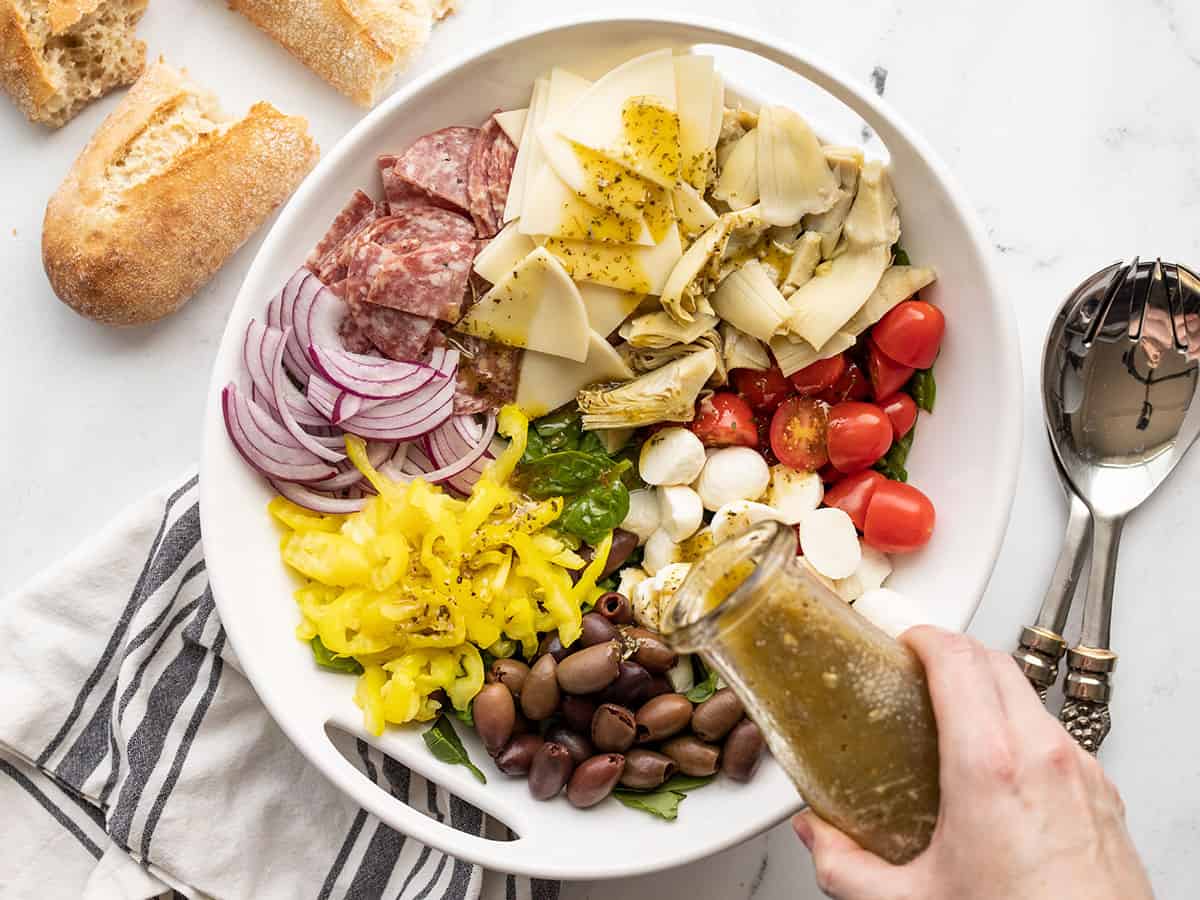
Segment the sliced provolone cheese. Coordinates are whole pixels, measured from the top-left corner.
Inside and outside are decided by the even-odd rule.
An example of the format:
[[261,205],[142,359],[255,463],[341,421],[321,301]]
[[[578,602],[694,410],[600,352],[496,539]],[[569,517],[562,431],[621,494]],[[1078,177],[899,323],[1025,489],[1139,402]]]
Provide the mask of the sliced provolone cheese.
[[532,252],[476,302],[455,326],[459,331],[508,345],[546,353],[581,362],[586,360],[589,329],[585,310],[578,289],[561,264],[542,247]]
[[494,285],[514,270],[518,264],[534,250],[536,245],[530,237],[521,233],[518,227],[519,222],[510,222],[493,238],[484,247],[476,256],[473,265],[474,271]]
[[511,141],[519,147],[523,134],[525,124],[529,110],[525,108],[498,112],[493,116],[500,127]]
[[560,260],[566,269],[576,280],[593,282],[640,294],[660,294],[675,264],[682,257],[683,250],[677,226],[672,225],[664,239],[653,247],[605,244],[552,238],[546,241],[545,247]]
[[716,77],[712,57],[687,54],[674,57],[677,103],[679,119],[680,175],[683,182],[702,192],[705,187],[710,166],[715,160],[715,138],[712,127],[713,96],[716,90]]
[[583,300],[590,327],[597,333],[606,337],[622,323],[638,307],[643,295],[589,282],[580,282],[577,286]]
[[827,272],[822,272],[823,265],[811,279],[792,294],[789,303],[793,311],[787,325],[791,330],[808,341],[813,347],[819,349],[864,306],[876,288],[891,259],[890,247],[882,244],[877,246],[852,248],[830,262]]
[[805,215],[830,210],[840,195],[839,182],[827,162],[820,143],[806,122],[793,111],[781,106],[766,106],[760,111],[758,129],[758,184],[763,220],[773,225],[792,225]]
[[650,230],[642,219],[633,220],[620,217],[610,210],[599,208],[585,201],[561,180],[551,166],[543,164],[531,180],[517,225],[523,234],[579,240],[651,246],[655,243]]
[[541,151],[539,142],[536,140],[537,128],[544,119],[549,89],[549,78],[543,77],[535,80],[531,101],[523,128],[504,212],[504,221],[510,221],[520,216],[527,182],[532,168],[540,163]]
[[516,397],[516,404],[531,418],[543,415],[573,400],[580,389],[598,383],[633,379],[634,374],[604,337],[593,331],[587,331],[587,354],[583,362],[577,362],[553,355],[527,350],[523,357]]
[[647,194],[647,183],[620,164],[595,151],[562,137],[552,124],[544,124],[538,132],[545,161],[576,194],[593,205],[610,210],[627,219],[640,221]]

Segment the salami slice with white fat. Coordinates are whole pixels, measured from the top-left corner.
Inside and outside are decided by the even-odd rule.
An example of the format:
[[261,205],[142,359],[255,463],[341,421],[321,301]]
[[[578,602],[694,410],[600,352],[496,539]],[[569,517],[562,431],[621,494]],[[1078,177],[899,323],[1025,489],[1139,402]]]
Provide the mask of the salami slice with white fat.
[[331,251],[335,250],[363,219],[375,211],[375,201],[361,190],[357,190],[329,227],[326,233],[309,254],[305,264],[315,274],[321,262]]
[[454,404],[454,414],[467,414],[494,411],[515,399],[521,359],[523,351],[471,336],[454,333],[450,336],[462,350],[457,371]]
[[395,249],[402,247],[406,249],[426,242],[446,240],[471,240],[474,236],[474,227],[466,217],[444,209],[426,206],[412,208],[378,219],[363,234],[363,239]]
[[504,221],[504,214],[516,160],[518,149],[503,130],[498,128],[487,161],[487,177],[490,200],[497,231]]
[[374,345],[366,333],[360,322],[351,309],[347,308],[346,314],[339,325],[338,332],[345,350],[356,353],[368,353],[374,349]]
[[[413,361],[422,359],[434,329],[435,320],[368,303],[356,303],[351,306],[344,321],[343,341],[347,336],[347,331],[354,337],[361,337],[369,347],[374,347],[386,356],[399,361]],[[347,341],[347,349],[351,349]]]
[[451,204],[464,212],[469,212],[468,189],[468,162],[479,129],[461,126],[452,126],[423,136],[413,143],[397,160],[392,171],[406,183],[420,189],[431,197]]
[[375,244],[370,245],[374,250],[364,250],[363,277],[369,279],[370,287],[364,299],[368,302],[453,323],[460,317],[474,254],[474,241],[452,240],[426,242],[417,247],[401,252]]
[[382,202],[373,202],[373,206],[343,237],[338,244],[327,252],[315,268],[310,267],[323,283],[331,286],[345,279],[353,250],[360,238],[361,234],[382,216],[386,214],[386,204]]
[[503,134],[494,117],[489,119],[478,132],[468,162],[468,201],[470,214],[479,238],[490,238],[498,232],[498,222],[493,207],[490,186],[490,165],[494,140],[497,134]]

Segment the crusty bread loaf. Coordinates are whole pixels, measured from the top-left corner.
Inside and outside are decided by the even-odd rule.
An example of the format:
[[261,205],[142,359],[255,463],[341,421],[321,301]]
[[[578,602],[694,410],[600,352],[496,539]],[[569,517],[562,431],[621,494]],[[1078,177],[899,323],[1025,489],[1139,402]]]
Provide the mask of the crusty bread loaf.
[[0,87],[9,94],[29,119],[55,127],[61,126],[88,104],[116,87],[134,82],[142,73],[145,61],[145,44],[135,38],[134,30],[146,7],[148,0],[0,0]]
[[453,0],[229,0],[229,6],[241,12],[337,89],[365,107],[373,105],[396,72],[405,66],[427,42],[434,17],[441,18],[453,7]]
[[202,286],[300,182],[319,156],[303,118],[284,116],[268,103],[255,104],[244,119],[234,121],[222,113],[215,97],[161,61],[151,66],[92,138],[47,206],[43,232],[43,262],[53,289],[64,302],[83,315],[108,324],[126,325],[150,321],[171,313]]

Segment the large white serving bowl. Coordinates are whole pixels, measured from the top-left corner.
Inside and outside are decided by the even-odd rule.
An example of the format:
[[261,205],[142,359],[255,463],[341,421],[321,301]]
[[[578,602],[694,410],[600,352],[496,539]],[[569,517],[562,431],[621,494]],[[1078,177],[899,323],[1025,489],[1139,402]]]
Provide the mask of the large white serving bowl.
[[[264,510],[272,491],[240,458],[228,441],[219,409],[219,389],[242,376],[241,349],[246,324],[296,269],[356,187],[377,191],[376,156],[402,148],[419,135],[450,124],[478,124],[494,109],[525,106],[535,77],[557,63],[594,78],[618,61],[652,48],[705,46],[740,96],[792,104],[829,138],[856,141],[873,131],[870,147],[888,154],[903,217],[903,242],[914,260],[937,267],[939,279],[927,295],[947,312],[948,330],[938,365],[937,414],[922,416],[909,475],[936,503],[939,527],[926,550],[899,560],[891,586],[921,600],[930,620],[949,628],[964,629],[974,614],[1001,546],[1014,490],[1019,456],[1021,375],[1013,316],[992,270],[988,237],[948,170],[923,140],[880,100],[809,56],[742,28],[698,18],[648,16],[568,21],[508,37],[470,52],[407,85],[370,114],[334,148],[295,194],[266,239],[236,300],[215,364],[206,414],[201,483],[201,517],[209,574],[222,620],[242,666],[275,720],[310,762],[361,805],[407,835],[472,862],[506,872],[576,880],[628,876],[680,865],[738,843],[781,821],[802,805],[782,770],[768,761],[748,786],[721,779],[688,797],[675,823],[661,821],[611,801],[581,812],[564,801],[536,802],[523,781],[498,774],[473,736],[464,734],[471,754],[490,775],[485,787],[463,768],[440,764],[428,753],[416,728],[394,728],[378,739],[366,734],[351,696],[353,680],[314,667],[308,646],[296,640],[292,582],[278,559],[278,533]],[[328,725],[353,733],[509,825],[519,838],[503,843],[461,833],[413,809],[376,786],[341,756],[327,737]]]

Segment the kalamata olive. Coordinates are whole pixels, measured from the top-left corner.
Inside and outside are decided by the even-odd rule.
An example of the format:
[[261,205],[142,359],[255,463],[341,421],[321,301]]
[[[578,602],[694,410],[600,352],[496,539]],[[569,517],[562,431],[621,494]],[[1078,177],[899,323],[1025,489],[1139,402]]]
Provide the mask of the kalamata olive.
[[586,647],[618,639],[620,635],[615,626],[599,613],[592,612],[582,616],[580,643],[582,647]]
[[611,703],[605,703],[598,707],[591,724],[591,739],[597,749],[604,752],[623,752],[633,745],[636,732],[635,715],[627,708]]
[[516,712],[512,694],[502,683],[485,684],[475,697],[472,709],[475,727],[489,754],[495,755],[507,745],[511,738],[515,721]]
[[702,741],[717,742],[724,738],[730,731],[744,716],[744,707],[731,688],[726,687],[719,690],[708,699],[697,706],[692,716],[691,725],[694,732]]
[[498,769],[505,774],[515,776],[524,775],[529,772],[534,758],[543,743],[543,738],[536,734],[524,734],[513,738],[505,748],[495,756],[494,761]]
[[568,728],[577,733],[582,734],[590,733],[591,722],[596,708],[596,703],[585,698],[568,695],[562,698],[560,711],[563,721]]
[[626,754],[624,771],[620,779],[622,785],[630,788],[647,790],[659,787],[674,774],[677,768],[673,760],[663,754],[643,749],[635,749]]
[[633,621],[632,605],[628,597],[618,592],[607,592],[599,597],[595,605],[595,611],[602,615],[615,625],[627,625]]
[[628,559],[638,545],[638,539],[636,534],[617,527],[612,533],[612,541],[606,563],[597,580],[603,580],[616,572]]
[[665,694],[673,693],[674,689],[669,680],[664,675],[653,675],[646,690],[643,702],[647,702],[655,697]]
[[661,752],[670,757],[677,765],[682,774],[700,777],[711,775],[717,771],[721,748],[706,743],[691,735],[681,735],[666,741],[661,747]]
[[632,661],[622,660],[619,664],[618,678],[601,694],[602,701],[615,703],[631,708],[637,708],[645,701],[650,685],[651,677],[644,667]]
[[514,697],[519,697],[526,678],[530,670],[529,666],[520,660],[508,658],[494,660],[488,671],[487,681],[500,683],[507,687]]
[[557,676],[558,665],[552,655],[548,654],[538,658],[525,680],[520,698],[522,711],[530,720],[539,721],[553,715],[559,703],[560,694]]
[[429,699],[439,704],[441,710],[448,711],[451,707],[451,702],[444,689],[439,688],[435,690],[429,695]]
[[679,656],[663,640],[660,636],[644,628],[633,627],[623,629],[623,636],[627,646],[634,645],[630,658],[642,665],[653,674],[663,674],[675,665]]
[[636,713],[636,736],[639,743],[656,741],[671,737],[686,728],[693,715],[692,703],[682,694],[668,693],[654,698],[645,703]]
[[724,774],[737,781],[749,781],[756,770],[761,759],[765,743],[762,733],[755,723],[748,719],[743,719],[730,732],[723,746],[721,767]]
[[567,786],[567,799],[576,808],[588,808],[598,803],[610,794],[620,778],[624,769],[624,757],[616,753],[609,753],[592,757],[577,767]]
[[558,795],[571,777],[574,768],[574,764],[567,749],[558,743],[544,742],[534,754],[528,774],[528,785],[531,795],[537,800],[548,800]]
[[512,734],[514,738],[518,736],[537,731],[523,714],[518,705],[516,712]]
[[619,672],[620,646],[616,641],[591,646],[563,659],[557,668],[558,683],[562,690],[572,694],[589,694],[602,690],[616,680]]
[[538,655],[552,655],[558,663],[573,651],[564,647],[559,638],[557,632],[552,632],[543,636],[539,644]]
[[566,748],[571,756],[574,763],[578,765],[592,756],[595,752],[591,743],[586,736],[561,725],[550,728],[546,733],[545,739],[560,744]]

